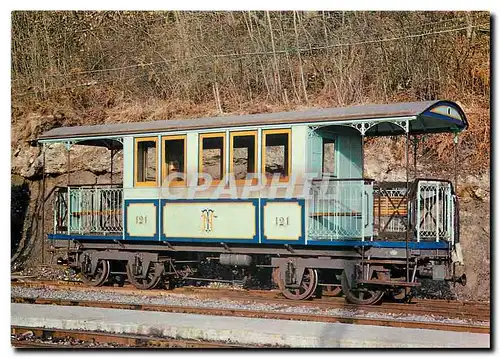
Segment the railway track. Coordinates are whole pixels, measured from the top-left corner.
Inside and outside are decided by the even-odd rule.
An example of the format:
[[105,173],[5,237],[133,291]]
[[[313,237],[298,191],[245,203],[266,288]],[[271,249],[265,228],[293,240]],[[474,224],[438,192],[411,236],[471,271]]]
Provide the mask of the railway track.
[[347,303],[342,297],[333,297],[323,296],[323,298],[304,301],[294,301],[280,297],[279,291],[261,290],[252,290],[198,287],[187,286],[168,291],[159,289],[151,290],[138,290],[132,286],[116,287],[109,286],[97,287],[89,287],[77,282],[57,281],[29,281],[25,282],[13,282],[12,285],[32,288],[59,289],[84,292],[111,292],[125,294],[158,297],[167,296],[173,294],[191,295],[202,298],[217,298],[242,302],[249,302],[269,304],[269,303],[293,307],[301,306],[328,309],[338,308],[354,311],[372,312],[392,314],[409,314],[431,316],[440,316],[448,318],[456,318],[479,321],[490,321],[490,308],[488,303],[480,302],[415,299],[410,303],[402,303],[384,302],[380,305],[371,306],[367,305],[356,305]]
[[190,340],[122,334],[118,334],[72,330],[66,330],[46,328],[38,328],[15,326],[11,326],[11,345],[17,348],[60,348],[64,349],[71,348],[137,348],[237,348],[256,348],[256,346],[240,345],[231,343]]
[[153,311],[163,312],[197,314],[221,316],[274,319],[289,320],[310,321],[330,323],[342,323],[396,327],[428,329],[451,331],[489,334],[490,330],[489,326],[474,324],[457,324],[440,322],[418,321],[395,319],[337,316],[316,314],[292,313],[284,313],[280,312],[239,309],[213,308],[164,305],[138,304],[133,304],[93,301],[83,301],[52,299],[32,298],[12,297],[11,301],[17,303],[34,304],[57,305],[119,309]]

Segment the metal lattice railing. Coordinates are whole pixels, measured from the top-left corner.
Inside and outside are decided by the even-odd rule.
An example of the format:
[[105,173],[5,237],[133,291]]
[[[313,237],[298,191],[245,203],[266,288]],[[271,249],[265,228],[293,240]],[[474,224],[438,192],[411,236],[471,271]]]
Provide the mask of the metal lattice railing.
[[55,232],[58,233],[77,234],[97,234],[122,233],[123,227],[122,221],[123,189],[109,186],[101,186],[99,187],[76,187],[60,188],[55,197],[54,214],[55,228]]
[[454,226],[455,222],[454,217],[455,213],[454,202],[454,196],[451,183],[446,181],[422,180],[417,181],[415,224],[417,237],[417,241],[438,241],[445,240],[453,243],[455,231]]
[[455,196],[450,182],[441,180],[426,180],[418,179],[409,184],[405,182],[376,182],[362,179],[326,180],[313,182],[311,193],[308,203],[308,236],[310,240],[372,239],[376,237],[380,240],[405,240],[408,232],[410,241],[447,241],[453,244],[456,236],[456,222]]
[[67,201],[68,197],[67,192],[68,194],[68,188],[64,187],[58,187],[54,192],[54,202],[53,206],[54,216],[54,233],[66,233],[68,229],[68,208]]
[[407,230],[409,210],[408,203],[408,196],[409,192],[406,182],[379,182],[374,187],[374,228],[375,234],[379,237],[401,239]]
[[322,181],[314,181],[311,190],[311,195],[308,201],[308,237],[312,240],[329,240],[356,239],[364,240],[373,238],[373,224],[372,220],[373,216],[373,196],[372,192],[373,188],[373,182],[362,179],[348,180],[330,180],[326,179]]

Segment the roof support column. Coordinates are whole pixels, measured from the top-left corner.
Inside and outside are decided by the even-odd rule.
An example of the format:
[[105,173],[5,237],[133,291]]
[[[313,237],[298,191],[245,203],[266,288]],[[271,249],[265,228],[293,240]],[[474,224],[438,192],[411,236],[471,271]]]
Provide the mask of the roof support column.
[[364,145],[365,147],[365,135],[363,132],[361,135],[361,171],[362,175],[361,176],[364,180],[365,176],[365,156],[364,154],[365,150]]
[[70,141],[65,142],[65,144],[67,151],[67,186],[71,185],[70,184],[70,173],[71,163],[70,150],[73,143]]
[[409,162],[410,140],[410,133],[409,122],[407,119],[404,127],[406,134],[406,156],[405,154],[406,160],[406,186],[407,208],[406,234],[405,246],[406,250],[406,280],[408,283],[410,279],[409,262],[409,250],[410,228],[410,211],[408,207],[409,206],[410,196],[409,173]]
[[458,179],[458,148],[459,136],[459,132],[455,132],[454,135],[454,185],[455,193],[458,193],[458,189],[457,185]]
[[113,182],[113,158],[115,154],[114,148],[110,148],[110,183],[112,186]]
[[418,178],[417,177],[417,153],[419,140],[417,136],[415,134],[413,137],[413,159],[414,175],[414,179]]
[[45,162],[46,147],[44,142],[42,145],[42,196],[41,194],[42,202],[41,224],[42,230],[42,250],[41,257],[42,265],[45,264],[45,239],[46,241],[45,234],[45,190],[46,186],[45,175]]
[[[73,143],[74,142],[68,141],[64,143],[67,150],[67,188],[68,186],[67,195],[68,195],[67,200],[67,224],[68,234],[70,233],[70,229],[71,221],[70,217],[71,207],[71,200],[70,187],[69,189],[70,183],[70,171],[71,165],[70,150]],[[68,251],[69,249],[71,240],[68,240],[67,247]]]

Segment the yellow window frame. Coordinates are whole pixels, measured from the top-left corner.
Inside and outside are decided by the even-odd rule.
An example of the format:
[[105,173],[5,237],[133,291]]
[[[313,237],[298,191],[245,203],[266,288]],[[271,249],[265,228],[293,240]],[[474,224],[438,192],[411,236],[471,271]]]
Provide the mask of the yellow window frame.
[[[258,149],[257,136],[257,131],[239,131],[237,132],[230,132],[230,159],[229,157],[230,165],[229,172],[234,175],[234,137],[245,136],[253,136],[255,145],[254,146],[254,169],[257,173]],[[245,183],[246,179],[240,179],[236,180],[236,184]],[[252,182],[256,181],[254,178]]]
[[288,153],[287,157],[288,163],[286,177],[280,177],[280,182],[288,182],[291,174],[292,160],[292,156],[291,129],[272,129],[268,130],[262,130],[262,146],[261,171],[264,182],[271,182],[272,178],[267,179],[266,174],[266,143],[267,135],[278,134],[288,134],[288,139],[287,143],[288,145]]
[[[162,183],[164,182],[167,176],[167,169],[165,161],[165,150],[167,141],[176,140],[184,140],[184,146],[183,150],[184,156],[184,168],[183,172],[185,179],[187,173],[187,135],[173,135],[171,136],[162,136],[162,149],[161,153],[162,167]],[[169,184],[172,186],[186,186],[186,179],[179,181],[174,181]]]
[[[156,187],[158,184],[158,137],[142,137],[140,138],[135,138],[134,149],[134,186],[152,187]],[[145,142],[148,141],[154,141],[155,143],[155,182],[145,181],[142,182],[137,180],[138,178],[138,144],[141,142]]]
[[[223,137],[222,156],[222,175],[220,180],[212,180],[211,185],[216,185],[220,183],[220,181],[225,179],[226,173],[226,132],[218,132],[216,133],[210,133],[200,134],[199,136],[198,167],[198,171],[200,174],[203,173],[203,139],[208,138],[216,138]],[[203,184],[204,181],[201,177],[199,180],[199,185]]]

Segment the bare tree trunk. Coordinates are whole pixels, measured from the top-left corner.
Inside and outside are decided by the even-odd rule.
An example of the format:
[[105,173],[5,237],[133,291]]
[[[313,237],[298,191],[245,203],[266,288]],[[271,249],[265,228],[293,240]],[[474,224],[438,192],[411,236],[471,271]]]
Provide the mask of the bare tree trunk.
[[298,32],[297,27],[297,17],[299,16],[296,11],[293,12],[294,18],[294,29],[296,42],[297,54],[299,61],[299,67],[303,91],[305,102],[308,103],[308,97],[306,88],[306,84],[304,76],[304,73],[303,69],[301,56],[299,48]]
[[[271,21],[269,11],[266,11],[266,14],[268,22],[270,32],[272,49],[273,53],[274,65],[274,69],[275,73],[274,75],[277,91],[277,95],[282,94],[282,87],[280,74],[279,70],[278,59],[276,53],[275,45],[274,40],[273,30]],[[284,96],[283,99],[284,101]]]

